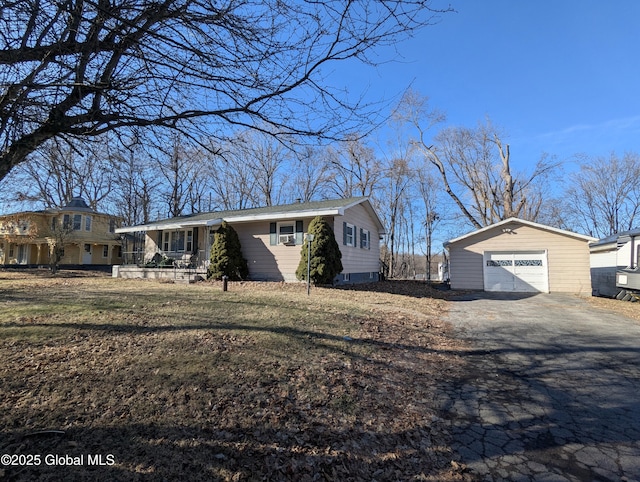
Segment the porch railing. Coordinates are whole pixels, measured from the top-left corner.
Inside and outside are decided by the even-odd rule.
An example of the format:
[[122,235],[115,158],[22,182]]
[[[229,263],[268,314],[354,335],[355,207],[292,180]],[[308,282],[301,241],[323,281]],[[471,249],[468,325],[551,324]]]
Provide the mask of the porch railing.
[[159,251],[153,254],[146,253],[141,251],[122,252],[123,265],[135,265],[139,267],[177,268],[194,269],[206,269],[208,265],[209,260],[204,250],[200,250],[192,254],[183,252],[163,251]]

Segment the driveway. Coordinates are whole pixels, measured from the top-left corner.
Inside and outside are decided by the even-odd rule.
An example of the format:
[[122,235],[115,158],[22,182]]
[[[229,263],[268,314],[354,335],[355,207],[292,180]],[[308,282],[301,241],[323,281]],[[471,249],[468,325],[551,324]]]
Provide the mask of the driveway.
[[470,351],[463,356],[469,363],[465,376],[445,386],[439,403],[445,418],[451,421],[455,447],[460,459],[479,480],[540,481],[640,481],[640,322],[591,307],[586,300],[571,295],[539,294],[535,296],[475,293],[461,296],[453,302],[448,317],[461,336],[470,342]]

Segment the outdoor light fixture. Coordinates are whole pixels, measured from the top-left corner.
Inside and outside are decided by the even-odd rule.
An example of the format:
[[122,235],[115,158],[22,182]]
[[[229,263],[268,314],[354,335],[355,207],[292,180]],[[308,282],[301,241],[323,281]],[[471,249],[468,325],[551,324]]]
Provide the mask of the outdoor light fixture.
[[512,234],[513,232],[514,231],[510,228],[503,228],[502,231],[504,233]]

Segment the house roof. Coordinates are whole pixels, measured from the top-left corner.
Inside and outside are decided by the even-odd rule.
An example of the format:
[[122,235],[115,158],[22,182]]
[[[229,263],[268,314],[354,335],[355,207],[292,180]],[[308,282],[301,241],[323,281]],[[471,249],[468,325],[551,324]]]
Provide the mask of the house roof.
[[217,211],[171,218],[147,224],[120,228],[116,229],[116,233],[120,233],[174,229],[202,226],[218,226],[224,221],[233,223],[269,220],[281,220],[322,216],[330,216],[343,215],[345,210],[360,204],[368,211],[378,228],[379,235],[385,233],[383,225],[367,197],[352,197],[352,198],[317,201],[302,203],[298,202],[291,204],[236,210]]
[[85,200],[81,197],[73,197],[61,210],[85,211],[94,212],[94,210],[89,207]]
[[514,217],[509,218],[466,234],[443,243],[445,248],[452,244],[472,237],[492,229],[512,223],[517,223],[535,228],[552,232],[562,235],[571,237],[589,242],[596,241],[597,238],[573,232],[526,220]]
[[12,213],[0,214],[0,217],[13,216],[29,216],[34,214],[43,215],[57,215],[69,212],[82,212],[100,215],[109,216],[113,218],[119,218],[121,217],[103,212],[99,212],[91,208],[82,197],[73,197],[67,204],[62,207],[56,207],[37,210],[16,212]]
[[609,245],[617,245],[618,241],[622,241],[624,242],[628,240],[627,238],[635,237],[640,236],[640,228],[636,228],[631,230],[622,232],[609,236],[599,239],[592,243],[590,243],[590,247],[594,248]]

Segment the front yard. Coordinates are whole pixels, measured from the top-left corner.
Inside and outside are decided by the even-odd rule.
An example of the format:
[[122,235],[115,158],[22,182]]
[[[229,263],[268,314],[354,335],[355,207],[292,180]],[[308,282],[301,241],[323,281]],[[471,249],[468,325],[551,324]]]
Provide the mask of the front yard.
[[440,320],[447,303],[420,283],[381,283],[376,291],[315,288],[309,298],[304,285],[232,283],[227,293],[214,283],[187,285],[64,274],[53,279],[44,272],[0,272],[0,385],[3,391],[0,400],[0,454],[10,454],[9,464],[0,465],[0,480],[20,480],[467,480],[449,447],[446,426],[433,409],[436,385],[461,373],[463,345],[450,336],[449,327]]

